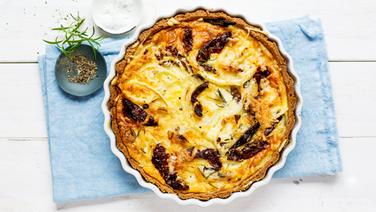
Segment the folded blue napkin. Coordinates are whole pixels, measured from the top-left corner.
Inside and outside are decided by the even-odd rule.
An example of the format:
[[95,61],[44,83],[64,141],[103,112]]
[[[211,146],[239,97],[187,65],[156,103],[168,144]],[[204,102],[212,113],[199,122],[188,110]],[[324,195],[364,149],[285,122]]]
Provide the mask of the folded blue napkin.
[[[103,89],[90,96],[83,98],[79,98],[68,95],[60,89],[55,81],[54,67],[56,60],[60,53],[54,46],[47,46],[46,55],[39,58],[40,71],[49,139],[51,166],[53,181],[53,195],[55,203],[62,204],[77,201],[114,197],[132,193],[143,192],[147,190],[139,186],[134,177],[126,173],[122,168],[119,161],[112,153],[110,149],[110,142],[103,129],[103,116],[100,108],[103,97]],[[338,140],[332,94],[327,65],[327,59],[323,31],[320,22],[306,17],[297,19],[266,24],[267,29],[281,40],[286,50],[293,57],[295,69],[301,80],[301,87],[304,103],[302,114],[302,127],[298,134],[296,147],[290,154],[284,167],[276,173],[274,177],[295,177],[325,175],[332,175],[341,170],[341,165],[337,140]],[[101,52],[107,61],[108,69],[111,62],[118,53],[123,42],[128,38],[118,40],[110,39],[103,42]]]

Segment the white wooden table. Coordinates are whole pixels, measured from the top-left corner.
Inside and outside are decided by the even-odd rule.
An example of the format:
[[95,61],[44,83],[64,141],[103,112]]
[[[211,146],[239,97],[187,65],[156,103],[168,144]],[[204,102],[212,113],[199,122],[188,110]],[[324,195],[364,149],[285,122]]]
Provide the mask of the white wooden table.
[[[71,205],[63,208],[68,211],[191,211],[205,210],[210,211],[316,211],[376,211],[376,175],[374,157],[376,146],[376,85],[375,81],[376,73],[376,2],[372,0],[321,0],[301,2],[297,0],[279,1],[268,0],[236,1],[217,0],[207,1],[159,1],[146,1],[147,14],[146,19],[152,19],[158,15],[168,14],[178,8],[194,5],[215,8],[224,8],[235,13],[243,14],[250,20],[266,22],[297,17],[307,14],[321,18],[325,32],[329,57],[329,64],[333,88],[343,165],[343,172],[333,177],[314,177],[280,180],[273,180],[269,185],[258,190],[251,197],[238,199],[226,206],[220,205],[204,209],[197,207],[183,207],[167,200],[161,200],[152,193],[109,200],[99,201],[82,205]],[[34,0],[22,1],[0,0],[0,211],[53,211],[57,209],[52,200],[52,190],[47,137],[37,60],[37,56],[44,52],[44,44],[41,39],[51,36],[49,28],[54,26],[69,12],[80,11],[81,15],[90,18],[90,0],[73,0],[57,1]]]

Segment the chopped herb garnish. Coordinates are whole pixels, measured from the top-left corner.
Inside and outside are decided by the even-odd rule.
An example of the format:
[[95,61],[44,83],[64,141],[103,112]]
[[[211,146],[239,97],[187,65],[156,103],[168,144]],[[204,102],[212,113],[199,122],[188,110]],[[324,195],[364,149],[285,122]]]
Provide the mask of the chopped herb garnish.
[[222,93],[218,88],[217,90],[218,96],[219,96],[222,101],[222,102],[226,103],[226,99],[224,97]]

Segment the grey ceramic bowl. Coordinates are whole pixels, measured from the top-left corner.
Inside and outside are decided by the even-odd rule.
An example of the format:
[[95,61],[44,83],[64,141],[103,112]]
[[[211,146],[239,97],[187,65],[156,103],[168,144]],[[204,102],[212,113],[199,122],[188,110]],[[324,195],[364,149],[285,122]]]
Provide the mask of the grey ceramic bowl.
[[71,54],[73,56],[80,55],[84,55],[89,59],[96,62],[97,68],[97,77],[87,83],[88,84],[73,83],[68,80],[68,76],[67,69],[74,64],[63,54],[58,57],[55,68],[55,72],[56,80],[60,88],[65,91],[65,92],[75,96],[86,96],[91,94],[95,92],[100,89],[103,85],[103,83],[106,78],[107,72],[106,63],[104,57],[97,50],[95,57],[92,48],[88,45],[83,44]]

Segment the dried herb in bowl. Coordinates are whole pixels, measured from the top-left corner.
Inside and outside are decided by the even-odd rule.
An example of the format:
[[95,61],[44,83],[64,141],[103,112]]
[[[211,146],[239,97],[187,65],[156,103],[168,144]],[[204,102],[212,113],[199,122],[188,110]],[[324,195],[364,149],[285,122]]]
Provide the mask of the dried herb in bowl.
[[97,77],[97,67],[94,61],[90,60],[86,56],[82,55],[77,55],[72,57],[72,62],[74,63],[74,67],[71,68],[71,67],[67,69],[68,81],[75,83],[87,84],[90,81],[96,77]]
[[[70,14],[71,19],[69,24],[65,25],[62,24],[58,27],[51,29],[60,33],[55,39],[54,41],[50,41],[44,40],[47,44],[55,45],[62,53],[65,57],[69,59],[69,64],[65,70],[68,81],[74,83],[87,84],[97,76],[97,67],[95,61],[94,61],[85,55],[79,53],[78,48],[84,44],[84,43],[90,46],[93,52],[94,60],[96,60],[97,48],[100,47],[101,36],[95,37],[95,30],[94,26],[90,31],[88,27],[84,28],[85,19],[80,17],[79,15],[75,16]],[[77,51],[76,53],[73,52]]]

